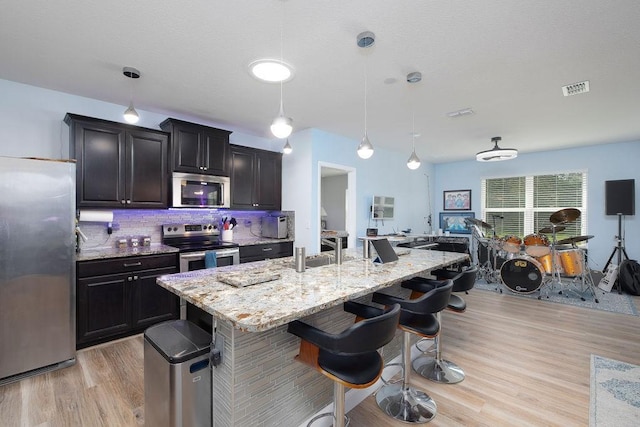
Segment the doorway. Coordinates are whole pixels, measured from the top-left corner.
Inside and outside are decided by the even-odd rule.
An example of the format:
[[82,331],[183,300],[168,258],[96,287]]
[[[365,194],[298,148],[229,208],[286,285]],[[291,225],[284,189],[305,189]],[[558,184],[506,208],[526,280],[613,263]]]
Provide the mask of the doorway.
[[[320,232],[327,230],[346,231],[348,235],[348,247],[355,247],[356,237],[356,202],[355,191],[356,169],[351,167],[323,162],[319,162],[318,175],[318,206],[320,222]],[[320,239],[318,235],[318,252],[320,249]]]

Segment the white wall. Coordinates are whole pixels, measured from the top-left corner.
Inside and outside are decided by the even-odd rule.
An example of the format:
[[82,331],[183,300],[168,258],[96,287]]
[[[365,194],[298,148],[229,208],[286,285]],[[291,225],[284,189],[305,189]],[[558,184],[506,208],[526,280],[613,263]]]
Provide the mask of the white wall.
[[[605,215],[605,180],[636,179],[636,205],[640,188],[640,142],[608,144],[538,153],[522,154],[512,161],[482,163],[471,161],[435,165],[436,185],[435,201],[437,213],[442,212],[442,190],[472,189],[472,209],[479,218],[481,205],[480,182],[483,178],[561,173],[586,170],[588,174],[587,225],[587,234],[596,236],[588,242],[590,268],[599,270],[603,268],[616,243],[613,236],[617,234],[618,217]],[[640,257],[640,218],[636,215],[626,217],[626,247],[629,257],[633,259]]]
[[[356,152],[358,141],[314,129],[309,129],[294,134],[290,139],[294,152],[283,159],[283,210],[296,210],[296,245],[305,245],[309,254],[319,246],[319,228],[320,224],[318,200],[318,163],[322,162],[354,168],[356,172],[356,236],[364,236],[367,227],[378,226],[380,235],[412,227],[413,232],[425,232],[429,206],[428,195],[432,194],[433,184],[427,190],[428,175],[433,175],[433,166],[423,160],[423,164],[418,170],[412,171],[405,166],[410,153],[400,153],[377,147],[373,136],[369,136],[375,149],[374,155],[368,160],[359,159]],[[374,195],[395,196],[396,210],[396,220],[380,222],[370,220],[369,209]]]
[[[0,80],[0,155],[14,157],[69,158],[68,145],[68,128],[63,121],[66,112],[124,123],[122,115],[127,106],[109,103],[4,80]],[[282,144],[277,140],[273,141],[239,132],[233,132],[230,137],[230,143],[275,151],[280,151]],[[159,129],[159,124],[169,116],[138,109],[140,117],[139,126],[155,129]],[[175,114],[171,117],[211,126],[218,127],[214,122],[206,123],[201,120],[196,121],[187,117]]]
[[[438,228],[437,215],[442,209],[442,191],[450,189],[472,189],[472,210],[479,213],[480,199],[480,182],[482,178],[585,170],[589,172],[588,213],[588,234],[596,235],[589,243],[590,257],[597,267],[602,267],[615,245],[614,236],[617,232],[617,218],[604,214],[604,180],[636,178],[636,201],[640,185],[640,142],[619,143],[541,153],[523,154],[511,162],[481,163],[473,161],[432,165],[423,157],[423,165],[414,172],[405,167],[409,153],[400,153],[376,147],[375,135],[369,136],[376,150],[372,158],[365,160],[358,158],[356,152],[358,141],[312,129],[300,130],[289,138],[295,152],[283,158],[283,210],[294,210],[296,214],[296,245],[312,248],[319,246],[318,161],[353,167],[356,171],[357,217],[356,235],[363,236],[367,227],[377,225],[368,218],[372,195],[395,196],[397,219],[377,224],[381,234],[409,228],[416,232],[428,231],[426,220],[432,204],[434,228]],[[125,104],[119,105],[7,81],[0,81],[0,155],[18,157],[29,156],[55,158],[68,158],[68,130],[62,119],[67,112],[121,122]],[[235,144],[279,151],[284,143],[280,140],[271,140],[234,131],[229,139]],[[640,256],[640,219],[636,216],[626,218],[626,248],[630,257],[636,259]],[[140,110],[140,126],[156,129],[167,116]],[[172,117],[213,126],[217,124],[193,120],[176,114]]]

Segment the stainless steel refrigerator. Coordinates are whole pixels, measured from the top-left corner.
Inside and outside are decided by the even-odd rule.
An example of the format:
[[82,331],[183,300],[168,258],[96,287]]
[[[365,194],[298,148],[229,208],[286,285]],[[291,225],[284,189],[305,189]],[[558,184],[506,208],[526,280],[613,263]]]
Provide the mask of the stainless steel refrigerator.
[[53,160],[0,157],[0,385],[15,381],[27,376],[70,365],[75,361],[75,163]]

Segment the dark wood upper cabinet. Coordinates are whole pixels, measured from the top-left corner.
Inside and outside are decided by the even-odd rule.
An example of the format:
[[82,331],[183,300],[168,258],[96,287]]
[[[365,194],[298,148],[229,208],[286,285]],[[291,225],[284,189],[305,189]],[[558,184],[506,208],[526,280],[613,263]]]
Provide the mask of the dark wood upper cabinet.
[[161,129],[171,133],[171,167],[173,172],[180,172],[224,176],[229,176],[229,136],[232,132],[170,118],[160,124]]
[[168,204],[168,157],[169,137],[167,133],[109,121],[71,114],[66,114],[65,121],[70,128],[70,157],[77,160],[76,186],[77,190],[77,207],[136,208],[166,208]]
[[282,177],[282,154],[275,152],[240,146],[231,145],[230,177],[231,181],[231,209],[260,210],[281,210]]

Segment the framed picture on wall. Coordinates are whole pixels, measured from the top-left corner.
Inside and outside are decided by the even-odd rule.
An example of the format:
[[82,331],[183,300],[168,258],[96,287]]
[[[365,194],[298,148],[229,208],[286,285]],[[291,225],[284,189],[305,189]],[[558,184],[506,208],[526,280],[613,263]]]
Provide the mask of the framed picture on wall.
[[465,221],[466,218],[475,218],[475,212],[440,212],[440,227],[444,232],[448,232],[452,234],[471,234],[471,230],[469,226]]
[[443,210],[447,211],[456,210],[471,210],[471,189],[465,190],[451,190],[443,191]]

